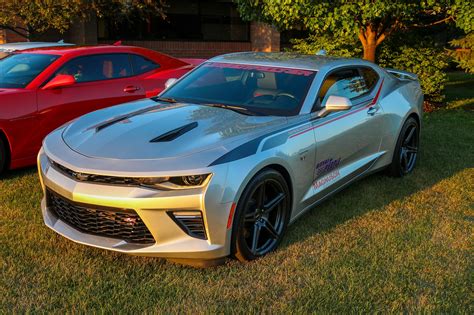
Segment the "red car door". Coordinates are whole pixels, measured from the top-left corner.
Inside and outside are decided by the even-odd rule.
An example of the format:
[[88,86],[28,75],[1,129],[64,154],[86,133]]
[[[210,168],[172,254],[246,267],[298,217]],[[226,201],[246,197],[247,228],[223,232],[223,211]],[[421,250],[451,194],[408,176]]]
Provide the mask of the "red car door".
[[145,92],[138,79],[134,76],[128,54],[122,53],[104,54],[77,57],[67,62],[57,71],[49,81],[58,75],[72,75],[75,79],[75,83],[71,85],[57,88],[45,88],[45,84],[38,91],[38,112],[43,137],[59,126],[77,117],[96,110],[145,97]]

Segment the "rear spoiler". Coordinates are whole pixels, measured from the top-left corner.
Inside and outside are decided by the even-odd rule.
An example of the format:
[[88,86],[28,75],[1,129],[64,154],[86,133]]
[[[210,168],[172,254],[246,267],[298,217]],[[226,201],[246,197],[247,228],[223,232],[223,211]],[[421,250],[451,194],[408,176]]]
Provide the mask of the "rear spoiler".
[[206,59],[190,58],[180,58],[178,59],[184,62],[185,62],[194,66],[198,66],[204,62],[206,61]]
[[418,81],[418,77],[416,74],[409,72],[401,70],[393,69],[389,68],[385,68],[385,70],[396,77],[401,80],[409,80]]

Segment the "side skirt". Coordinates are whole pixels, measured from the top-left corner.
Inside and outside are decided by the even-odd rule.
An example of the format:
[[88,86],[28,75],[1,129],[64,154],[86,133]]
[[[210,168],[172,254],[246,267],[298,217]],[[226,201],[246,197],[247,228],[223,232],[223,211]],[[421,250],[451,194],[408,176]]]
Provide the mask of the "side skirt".
[[290,220],[289,224],[292,224],[304,214],[313,208],[320,204],[334,195],[347,187],[351,184],[365,177],[384,169],[387,166],[380,166],[375,169],[371,169],[376,163],[381,155],[366,165],[363,166],[350,175],[345,178],[344,182],[338,184],[337,188],[331,187],[327,188],[318,194],[324,195],[313,203],[307,206],[294,217]]

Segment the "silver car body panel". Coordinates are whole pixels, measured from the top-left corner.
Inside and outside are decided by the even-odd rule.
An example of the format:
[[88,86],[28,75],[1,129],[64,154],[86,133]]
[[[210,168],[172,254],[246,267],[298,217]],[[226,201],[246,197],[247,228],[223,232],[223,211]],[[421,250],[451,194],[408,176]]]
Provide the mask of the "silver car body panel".
[[[152,234],[156,242],[146,246],[81,232],[54,217],[43,199],[42,208],[46,225],[67,238],[80,243],[130,254],[177,258],[213,259],[229,255],[232,231],[233,210],[247,184],[258,172],[267,167],[275,168],[288,178],[292,195],[291,222],[323,200],[355,180],[384,167],[391,163],[396,142],[404,121],[412,114],[421,119],[423,96],[417,80],[400,80],[374,64],[362,60],[286,54],[240,53],[216,57],[208,62],[251,64],[317,71],[298,116],[286,117],[264,116],[247,116],[225,109],[184,103],[172,104],[158,103],[152,100],[142,100],[105,109],[86,115],[54,131],[45,139],[38,157],[38,166],[43,189],[52,191],[74,202],[97,206],[134,209]],[[322,118],[311,111],[321,84],[330,72],[348,66],[366,66],[377,72],[379,79],[374,89],[367,95],[357,100],[349,110],[332,113]],[[77,180],[67,176],[52,165],[51,161],[78,173],[123,177],[162,177],[213,174],[208,183],[203,187],[180,190],[158,190],[149,188],[102,184]],[[199,210],[202,214],[208,239],[198,239],[185,233],[165,212],[180,210]],[[149,143],[152,139],[175,128],[196,122],[192,129],[170,142]]]
[[0,44],[0,52],[9,52],[20,51],[30,49],[40,48],[51,47],[55,47],[72,46],[75,44],[67,43],[62,42],[64,41],[61,41],[57,42],[20,42],[12,43]]

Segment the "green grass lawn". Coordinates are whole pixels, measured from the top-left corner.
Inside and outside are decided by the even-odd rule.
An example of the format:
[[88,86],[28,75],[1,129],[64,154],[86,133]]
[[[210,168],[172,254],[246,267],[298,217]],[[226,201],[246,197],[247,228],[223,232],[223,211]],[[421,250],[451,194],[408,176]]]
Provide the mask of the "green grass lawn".
[[402,179],[395,179],[376,174],[360,181],[314,209],[290,227],[287,235],[279,250],[253,263],[243,264],[233,261],[219,267],[201,270],[174,264],[161,259],[128,256],[78,245],[56,234],[43,225],[40,209],[41,191],[34,168],[10,172],[0,182],[0,313],[33,311],[80,312],[92,311],[107,312],[224,312],[228,311],[281,313],[298,312],[401,312],[474,313],[474,209],[474,114],[471,109],[474,101],[474,82],[472,76],[455,74],[447,87],[449,108],[424,115],[421,158],[414,173]]

